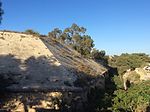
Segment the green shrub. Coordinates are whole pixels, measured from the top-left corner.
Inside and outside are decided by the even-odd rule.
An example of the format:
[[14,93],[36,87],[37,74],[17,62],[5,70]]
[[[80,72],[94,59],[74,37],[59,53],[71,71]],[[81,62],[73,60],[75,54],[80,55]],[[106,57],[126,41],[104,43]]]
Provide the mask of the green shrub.
[[[114,94],[115,96],[113,100],[114,104],[113,102],[113,111],[117,111],[121,110],[128,111],[140,111],[137,109],[142,109],[143,111],[147,109],[150,104],[150,81],[145,81],[147,82],[143,82],[136,85],[134,85],[127,90],[129,91],[125,91],[121,89],[115,91]],[[143,104],[143,109],[142,107]]]
[[25,29],[25,33],[30,34],[34,36],[39,36],[41,35],[37,32],[31,29],[27,29],[26,31]]
[[114,56],[111,60],[110,62],[109,60],[109,64],[114,67],[117,67],[118,69],[119,74],[121,75],[128,69],[132,69],[140,67],[150,62],[150,57],[147,55],[143,53],[137,53],[129,54],[125,53],[127,54],[122,54],[119,56]]

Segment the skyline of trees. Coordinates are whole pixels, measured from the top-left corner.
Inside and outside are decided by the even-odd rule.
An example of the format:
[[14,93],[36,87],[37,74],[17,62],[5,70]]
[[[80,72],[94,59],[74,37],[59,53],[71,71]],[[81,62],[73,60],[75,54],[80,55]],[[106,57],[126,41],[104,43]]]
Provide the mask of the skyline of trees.
[[48,37],[57,39],[61,41],[63,43],[70,46],[77,51],[82,55],[87,56],[85,57],[90,57],[91,51],[93,49],[94,45],[94,40],[91,38],[92,37],[86,34],[86,28],[78,26],[78,25],[74,23],[70,26],[72,27],[65,28],[63,31],[58,28],[56,28],[52,31],[48,33]]

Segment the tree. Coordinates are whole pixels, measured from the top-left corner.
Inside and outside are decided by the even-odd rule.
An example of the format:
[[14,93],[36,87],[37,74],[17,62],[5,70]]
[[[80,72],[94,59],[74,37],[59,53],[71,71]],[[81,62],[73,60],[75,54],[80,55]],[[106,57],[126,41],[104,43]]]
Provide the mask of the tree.
[[80,46],[83,51],[84,52],[81,52],[82,55],[89,56],[93,47],[94,47],[94,42],[90,36],[88,35],[83,35],[82,37]]
[[89,57],[92,49],[94,46],[94,42],[90,36],[89,35],[85,35],[86,29],[86,28],[78,26],[78,25],[74,23],[75,24],[70,25],[72,26],[65,29],[63,30],[65,31],[63,31],[58,28],[56,28],[52,31],[48,33],[48,37],[50,37],[60,40],[60,42],[65,43],[65,44],[70,46],[80,53],[82,55]]
[[68,35],[65,33],[64,33],[60,35],[60,38],[61,42],[65,42],[65,40],[67,40]]
[[1,24],[2,16],[4,13],[4,12],[2,8],[2,2],[0,0],[0,22]]
[[[77,44],[77,40],[80,40],[81,38],[80,38],[86,32],[86,29],[84,27],[79,27],[77,24],[74,23],[74,24],[72,24],[72,26],[68,28],[67,28],[64,30],[64,33],[66,33],[68,35],[68,38],[71,38],[71,42],[70,43],[72,43],[72,44]],[[77,38],[78,38],[78,39]],[[77,40],[76,40],[77,39]]]
[[104,50],[102,50],[100,51],[94,48],[95,49],[93,49],[91,54],[93,59],[102,59],[105,55],[106,54]]
[[78,26],[77,24],[72,24],[72,26],[68,28],[65,29],[64,32],[65,33],[68,35],[67,39],[70,38],[70,40],[69,45],[70,43],[72,47],[82,55],[87,56],[89,57],[91,50],[94,46],[94,42],[90,36],[89,35],[85,35],[86,29],[86,28]]
[[59,28],[55,28],[54,30],[48,33],[48,37],[51,37],[57,39],[55,38],[59,38],[62,33],[62,32]]
[[39,36],[41,35],[37,32],[31,29],[27,29],[26,31],[25,29],[25,33],[30,34],[34,36]]
[[81,35],[85,33],[86,31],[87,30],[83,27],[79,27],[77,24],[73,23],[71,27],[65,29],[64,31],[68,33],[69,33],[69,34],[72,38],[73,36],[78,34]]

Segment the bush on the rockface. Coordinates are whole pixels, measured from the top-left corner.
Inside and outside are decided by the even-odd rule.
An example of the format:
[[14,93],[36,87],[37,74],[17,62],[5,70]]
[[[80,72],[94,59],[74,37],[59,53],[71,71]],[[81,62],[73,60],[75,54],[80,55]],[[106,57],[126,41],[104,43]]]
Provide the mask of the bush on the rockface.
[[146,82],[139,83],[138,85],[131,85],[133,86],[129,88],[128,91],[124,91],[126,90],[119,89],[114,93],[115,97],[113,99],[113,111],[120,112],[121,110],[126,112],[129,111],[129,112],[131,111],[135,111],[139,112],[140,111],[147,112],[149,108],[150,104],[150,81],[146,81]]

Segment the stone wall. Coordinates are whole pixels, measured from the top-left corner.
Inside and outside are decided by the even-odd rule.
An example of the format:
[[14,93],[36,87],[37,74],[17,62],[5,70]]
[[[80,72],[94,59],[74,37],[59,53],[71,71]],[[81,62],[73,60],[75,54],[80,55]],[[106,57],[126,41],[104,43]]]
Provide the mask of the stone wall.
[[71,112],[83,112],[86,107],[87,98],[86,97],[86,93],[84,92],[50,92],[46,93],[40,92],[36,92],[38,93],[9,93],[1,95],[0,99],[1,99],[0,105],[3,110],[14,112],[38,112],[54,111]]

